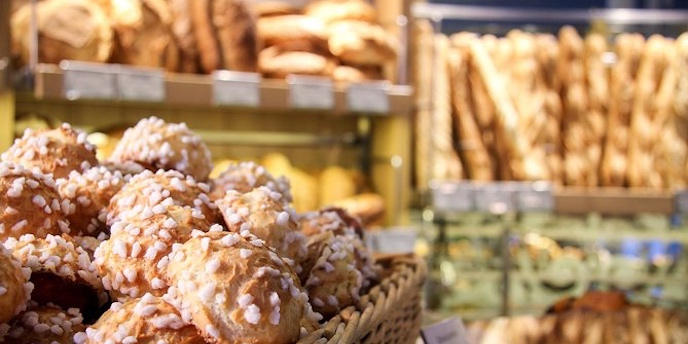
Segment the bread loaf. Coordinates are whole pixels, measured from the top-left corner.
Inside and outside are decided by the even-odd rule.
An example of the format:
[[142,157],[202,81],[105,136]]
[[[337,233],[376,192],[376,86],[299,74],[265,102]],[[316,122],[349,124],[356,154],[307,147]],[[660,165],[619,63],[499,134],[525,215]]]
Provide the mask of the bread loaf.
[[585,47],[584,67],[586,74],[586,82],[588,93],[589,110],[583,120],[588,130],[589,142],[586,148],[588,159],[590,180],[588,186],[599,186],[599,170],[601,162],[603,145],[605,138],[607,122],[606,118],[608,109],[609,95],[609,70],[603,60],[603,56],[608,50],[606,39],[601,34],[593,33],[587,36],[584,41]]
[[261,17],[257,21],[257,35],[260,47],[267,47],[293,41],[309,41],[316,45],[327,46],[328,33],[324,22],[320,19],[303,15],[284,15],[280,16]]
[[469,53],[468,48],[470,41],[478,39],[475,35],[466,34],[461,37],[456,36],[452,38],[454,44],[449,54],[449,67],[453,109],[454,129],[457,134],[459,141],[458,147],[462,156],[465,169],[468,178],[475,180],[489,181],[494,179],[492,164],[489,153],[483,141],[481,133],[476,121],[471,100],[471,88],[468,82],[469,66]]
[[369,3],[363,0],[318,0],[312,2],[304,8],[304,14],[318,18],[327,24],[344,20],[358,20],[373,23],[375,22],[377,15],[375,8]]
[[676,59],[676,50],[673,44],[660,35],[653,35],[648,39],[640,62],[634,95],[629,146],[629,162],[628,177],[629,185],[633,187],[660,188],[665,186],[660,168],[657,155],[660,144],[656,138],[662,138],[664,125],[669,117],[669,113],[677,82]]
[[179,46],[180,52],[180,71],[186,73],[195,73],[199,71],[199,52],[197,42],[193,28],[190,10],[192,0],[167,0],[172,14],[171,30]]
[[629,133],[630,128],[633,96],[635,88],[637,71],[644,43],[644,37],[639,34],[620,34],[613,45],[617,60],[611,69],[609,85],[610,89],[610,97],[608,111],[607,140],[605,144],[604,155],[600,169],[600,181],[602,186],[610,186],[621,187],[627,185],[627,181]]
[[265,76],[271,78],[284,78],[291,74],[322,76],[331,76],[336,67],[336,61],[330,57],[305,51],[297,51],[283,50],[278,46],[273,46],[260,51],[258,62],[260,72]]
[[382,74],[382,70],[378,67],[372,66],[359,66],[339,65],[333,70],[332,76],[335,81],[350,82],[362,82],[372,80],[380,80],[384,79]]
[[[48,0],[37,3],[37,14],[39,39],[38,62],[45,63],[58,63],[64,59],[97,62],[105,62],[110,58],[113,48],[113,35],[112,28],[103,10],[87,0]],[[20,64],[25,64],[29,62],[30,53],[29,49],[31,36],[30,32],[31,4],[27,3],[16,11],[11,17],[12,49],[18,56]]]
[[[688,132],[688,34],[684,33],[677,38],[676,42],[677,48],[679,77],[676,94],[674,101],[674,110],[675,108],[674,119],[677,124],[678,131],[684,135],[679,135],[679,138],[683,140],[685,145],[688,145],[688,138],[685,133]],[[684,165],[681,176],[684,183],[688,183],[688,155],[682,159],[684,159]]]
[[590,134],[587,129],[585,119],[588,108],[588,99],[585,81],[585,73],[583,60],[584,56],[584,42],[574,27],[566,26],[559,31],[559,57],[557,65],[557,72],[561,80],[561,93],[563,108],[563,119],[562,117],[565,183],[572,186],[595,186],[595,177],[589,172],[593,170],[587,155],[587,146]]
[[258,43],[256,35],[256,20],[244,2],[237,0],[193,0],[190,8],[195,35],[200,53],[200,64],[202,71],[209,73],[218,69],[225,69],[251,72],[256,71],[257,65]]
[[396,43],[391,35],[386,32],[381,26],[367,22],[358,20],[346,20],[333,23],[328,28],[329,36],[328,45],[331,52],[345,63],[359,65],[382,65],[387,62],[396,58]]
[[414,44],[417,48],[416,58],[413,65],[413,70],[414,84],[416,85],[415,100],[416,107],[418,110],[415,117],[414,130],[415,135],[413,136],[415,151],[414,167],[416,184],[419,189],[424,190],[428,187],[431,177],[431,164],[430,160],[432,155],[429,137],[432,133],[430,113],[431,105],[431,94],[429,85],[432,85],[432,66],[433,62],[432,57],[433,46],[432,41],[432,26],[428,20],[420,20],[415,28],[414,35]]

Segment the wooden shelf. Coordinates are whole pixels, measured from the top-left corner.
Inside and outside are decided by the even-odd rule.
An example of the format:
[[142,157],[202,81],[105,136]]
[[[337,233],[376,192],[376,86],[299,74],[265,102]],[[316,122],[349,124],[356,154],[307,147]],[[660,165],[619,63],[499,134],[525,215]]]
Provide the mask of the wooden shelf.
[[[259,85],[260,100],[258,106],[235,107],[237,111],[249,112],[320,112],[335,115],[353,114],[387,116],[385,115],[408,116],[413,112],[413,91],[410,86],[398,85],[389,85],[387,90],[388,112],[383,113],[352,111],[347,101],[347,92],[348,84],[333,83],[334,106],[330,109],[323,109],[315,110],[294,108],[290,103],[290,85],[286,80],[262,79]],[[213,99],[213,90],[214,80],[212,76],[208,75],[165,73],[164,78],[164,99],[159,104],[169,106],[214,107],[232,108],[232,106],[216,105]],[[68,100],[65,94],[65,72],[57,65],[42,64],[37,67],[35,74],[35,97],[39,100]],[[99,100],[77,100],[81,102],[130,102],[114,99]],[[131,103],[137,106],[137,101]]]

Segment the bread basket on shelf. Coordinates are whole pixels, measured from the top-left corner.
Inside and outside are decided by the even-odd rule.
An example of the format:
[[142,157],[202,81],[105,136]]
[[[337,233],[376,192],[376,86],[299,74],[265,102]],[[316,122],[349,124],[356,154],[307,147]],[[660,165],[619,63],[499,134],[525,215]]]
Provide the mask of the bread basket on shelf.
[[383,267],[385,276],[378,285],[373,286],[370,291],[362,296],[358,306],[350,306],[331,319],[320,329],[301,339],[297,344],[327,343],[414,343],[419,335],[422,322],[422,290],[427,270],[425,263],[422,259],[411,255],[385,255],[376,257],[376,262]]

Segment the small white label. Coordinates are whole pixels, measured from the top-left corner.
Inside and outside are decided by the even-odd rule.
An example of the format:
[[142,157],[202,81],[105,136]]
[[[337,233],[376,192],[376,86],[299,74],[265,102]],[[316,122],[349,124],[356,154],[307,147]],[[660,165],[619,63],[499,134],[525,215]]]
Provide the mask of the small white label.
[[220,105],[234,106],[253,107],[258,107],[260,104],[260,87],[262,79],[261,75],[256,73],[243,72],[222,70],[213,72],[213,99],[215,104]]
[[542,183],[533,183],[531,184],[527,184],[516,193],[516,205],[519,211],[524,212],[548,212],[554,210],[554,197],[551,185]]
[[425,344],[469,344],[468,335],[462,320],[458,317],[452,317],[438,323],[423,328],[421,332],[422,337]]
[[293,108],[304,109],[330,110],[334,108],[334,92],[333,83],[331,79],[323,77],[291,75],[286,78],[289,85],[290,97],[290,103]]
[[476,208],[480,211],[496,214],[503,214],[515,210],[514,197],[515,189],[509,184],[494,183],[483,185],[476,190]]
[[676,193],[674,197],[675,199],[675,212],[686,214],[688,213],[688,190],[682,190],[677,192]]
[[390,89],[390,83],[387,81],[371,81],[373,82],[357,83],[351,83],[347,89],[347,103],[349,110],[353,112],[387,114],[390,109],[388,93]]
[[116,83],[119,99],[129,101],[141,101],[160,102],[164,101],[166,97],[165,82],[165,75],[163,70],[157,69],[141,68],[121,65],[117,65]]
[[469,183],[441,183],[433,191],[433,203],[435,210],[439,211],[454,212],[467,212],[474,209],[474,191],[472,187]]
[[117,92],[115,84],[115,75],[112,70],[112,66],[107,64],[101,64],[71,61],[66,60],[61,62],[59,66],[63,71],[63,85],[66,98],[70,100],[85,99],[107,99],[111,100],[117,98]]

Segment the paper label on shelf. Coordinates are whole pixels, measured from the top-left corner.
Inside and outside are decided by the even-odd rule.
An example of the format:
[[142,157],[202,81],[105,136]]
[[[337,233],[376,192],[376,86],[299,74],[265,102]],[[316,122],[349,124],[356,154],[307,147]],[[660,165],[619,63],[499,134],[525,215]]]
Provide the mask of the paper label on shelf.
[[119,65],[117,67],[116,82],[119,99],[131,101],[141,101],[160,102],[164,101],[166,97],[165,82],[165,75],[163,69],[142,68]]
[[685,214],[688,213],[688,190],[682,190],[677,192],[676,192],[674,197],[675,199],[675,210],[676,212]]
[[64,60],[60,63],[60,67],[63,71],[63,84],[65,96],[68,100],[85,99],[117,99],[117,92],[115,82],[115,75],[112,70],[112,66],[107,64],[99,64]]
[[347,105],[349,110],[353,112],[372,113],[387,114],[390,110],[389,97],[390,83],[387,81],[371,81],[373,82],[357,83],[353,83],[348,86],[347,91]]
[[215,104],[220,105],[234,106],[257,107],[260,105],[260,87],[262,79],[261,75],[257,73],[230,71],[223,70],[213,72],[213,100]]
[[474,209],[474,194],[470,185],[466,183],[445,183],[437,186],[433,191],[433,207],[438,211],[468,212]]
[[331,79],[323,77],[290,75],[286,78],[289,85],[290,103],[293,108],[304,109],[333,110],[335,104],[333,83]]
[[515,190],[508,184],[487,184],[477,189],[475,197],[476,206],[477,210],[494,214],[501,214],[515,210],[514,199],[514,194]]
[[452,317],[437,323],[426,327],[422,329],[421,334],[423,340],[425,344],[469,344],[468,334],[463,322],[460,317]]
[[546,212],[554,210],[554,197],[551,190],[522,190],[516,193],[516,201],[518,210],[522,212]]

